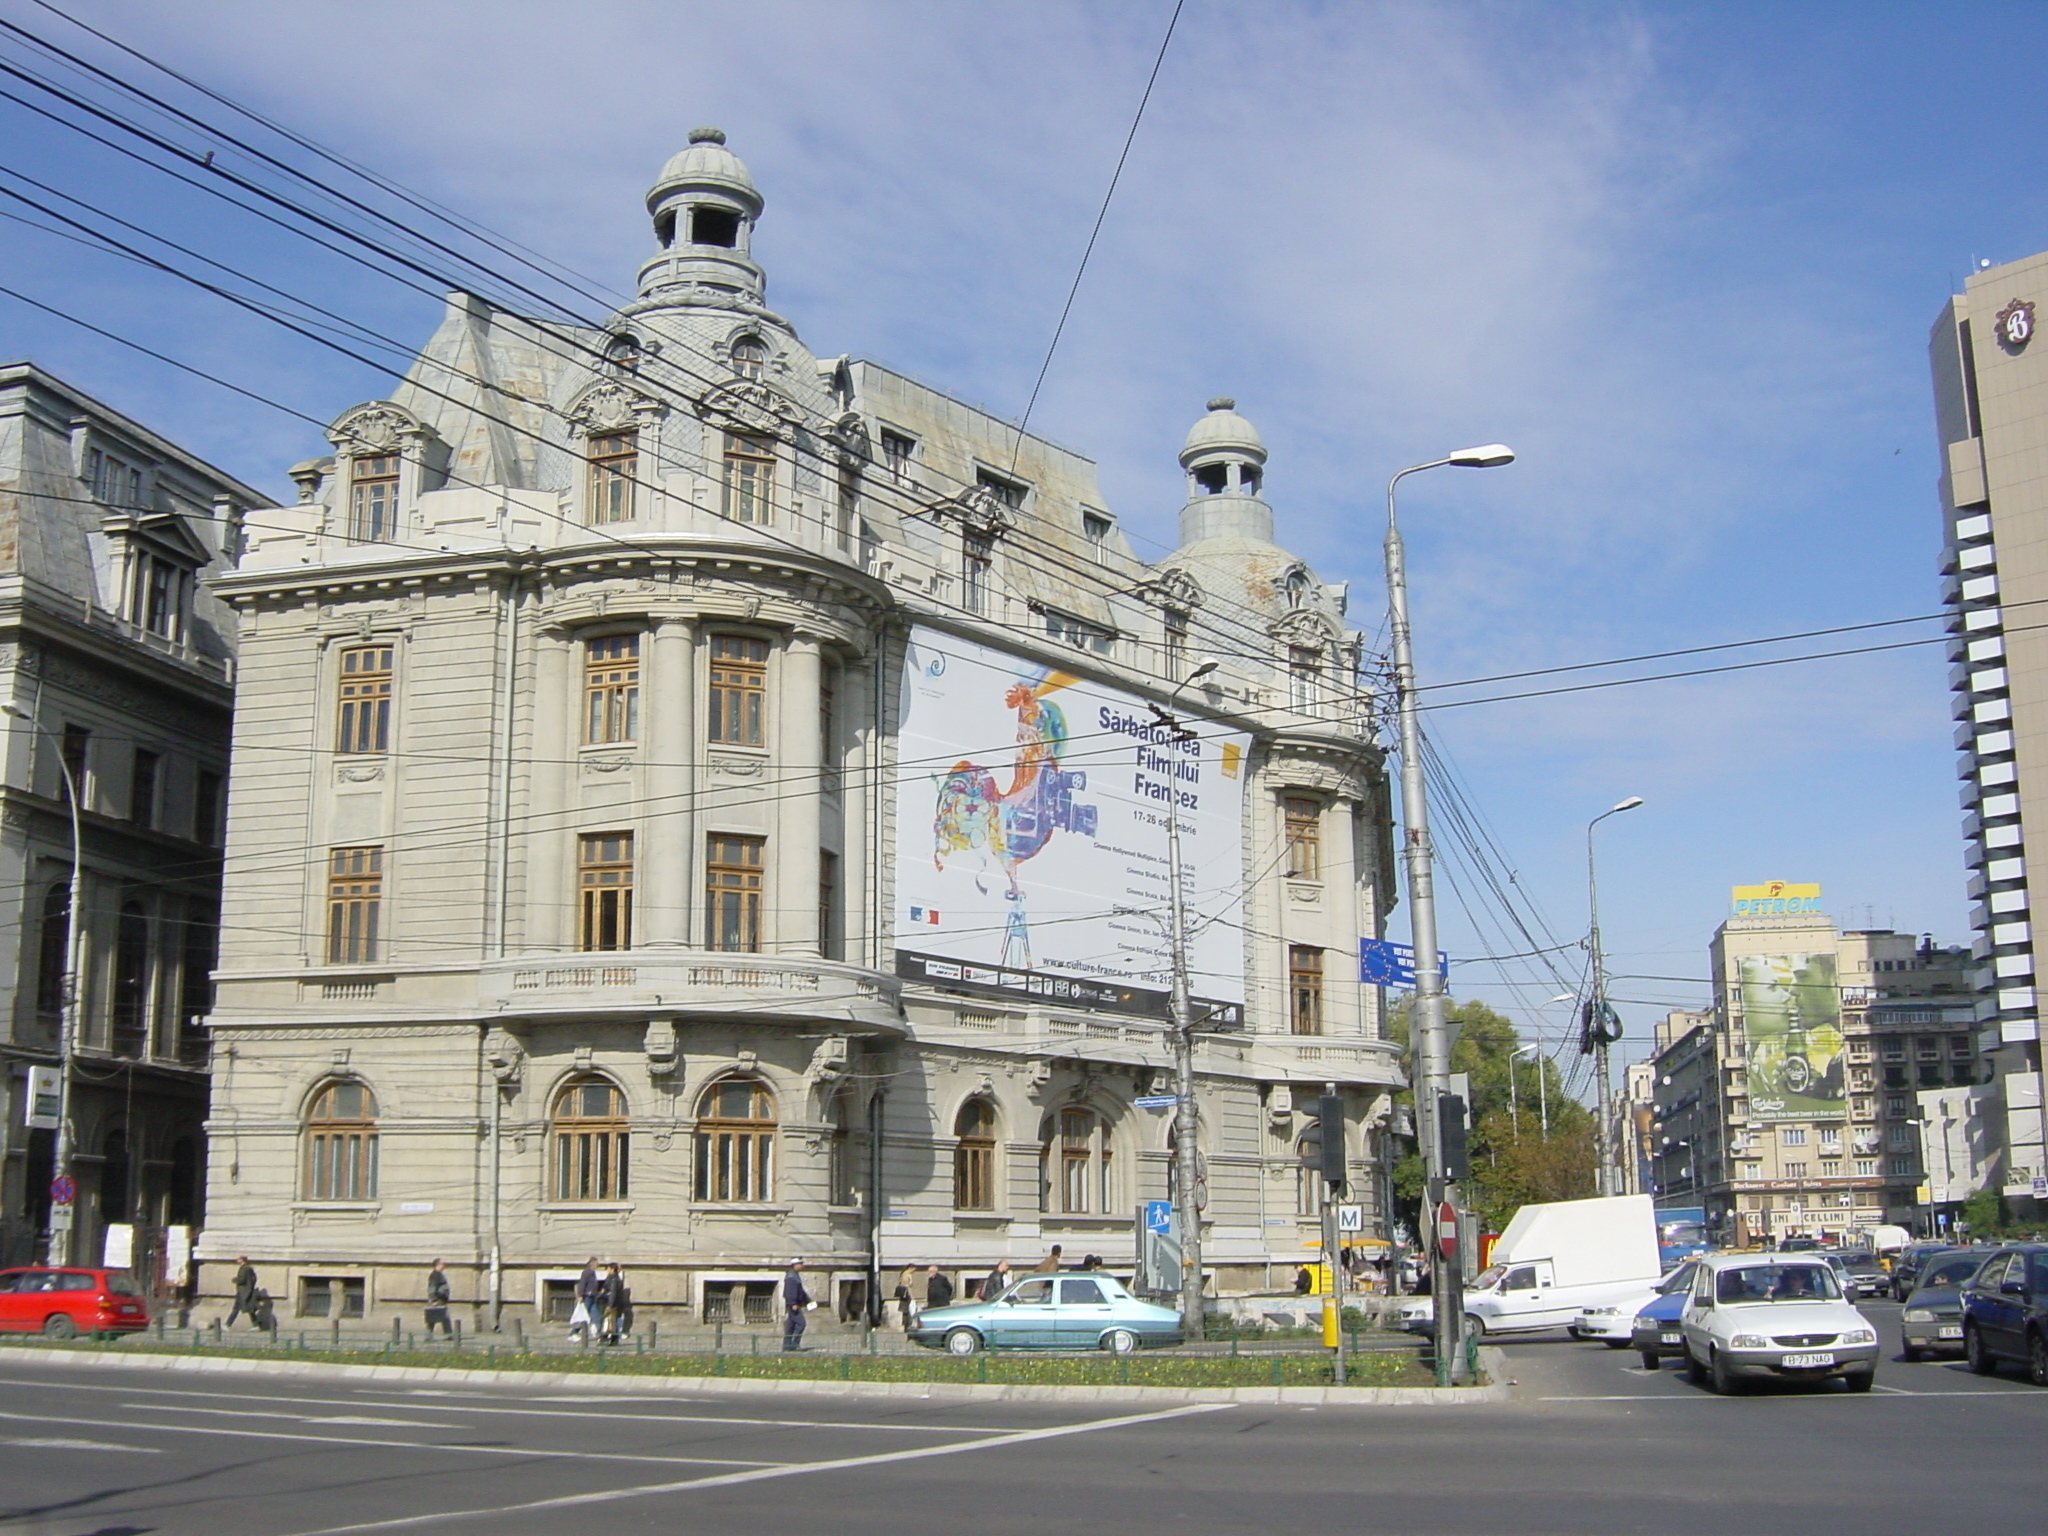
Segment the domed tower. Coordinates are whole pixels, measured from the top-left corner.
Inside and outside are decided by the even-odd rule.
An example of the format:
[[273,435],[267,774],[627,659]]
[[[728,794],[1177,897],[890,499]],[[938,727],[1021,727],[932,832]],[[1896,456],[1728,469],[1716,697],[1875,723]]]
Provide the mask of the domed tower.
[[1184,546],[1215,539],[1245,539],[1271,543],[1273,532],[1273,513],[1260,494],[1267,453],[1256,427],[1236,412],[1234,399],[1219,397],[1208,401],[1208,413],[1191,428],[1178,459],[1188,476],[1188,500],[1181,514],[1181,541]]
[[643,264],[638,275],[640,297],[673,303],[760,304],[765,297],[765,275],[750,255],[751,232],[765,205],[744,163],[726,147],[724,131],[706,126],[690,131],[688,147],[668,161],[646,198],[661,251]]

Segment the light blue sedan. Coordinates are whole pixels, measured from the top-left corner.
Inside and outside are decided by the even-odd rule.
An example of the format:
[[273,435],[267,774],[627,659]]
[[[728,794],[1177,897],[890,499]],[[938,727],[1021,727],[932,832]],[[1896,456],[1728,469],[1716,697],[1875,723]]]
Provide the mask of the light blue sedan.
[[1180,1344],[1185,1339],[1178,1312],[1135,1299],[1119,1281],[1101,1273],[1026,1276],[997,1299],[926,1310],[909,1334],[914,1342],[965,1357],[985,1348],[1102,1349],[1126,1355],[1143,1348]]

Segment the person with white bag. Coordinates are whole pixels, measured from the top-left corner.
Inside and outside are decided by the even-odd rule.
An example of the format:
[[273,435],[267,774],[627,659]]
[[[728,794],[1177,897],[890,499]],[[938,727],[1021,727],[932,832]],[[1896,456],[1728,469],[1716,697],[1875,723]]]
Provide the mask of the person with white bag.
[[598,1272],[598,1258],[591,1255],[576,1282],[576,1302],[570,1318],[569,1333],[570,1340],[579,1340],[597,1335],[601,1324],[602,1298],[604,1283]]

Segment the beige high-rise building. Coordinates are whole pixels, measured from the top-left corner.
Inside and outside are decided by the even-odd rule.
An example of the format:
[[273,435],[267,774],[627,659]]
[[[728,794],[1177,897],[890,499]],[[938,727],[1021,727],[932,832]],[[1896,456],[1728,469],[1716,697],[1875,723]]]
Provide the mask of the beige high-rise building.
[[2022,1219],[2037,1220],[2048,1208],[2048,1109],[2043,1103],[2039,990],[2031,928],[2027,827],[2048,827],[2048,611],[2048,433],[2048,343],[2036,338],[2041,310],[2048,309],[2048,252],[1974,273],[1936,319],[1930,342],[1937,420],[1944,458],[1940,485],[1944,520],[1943,598],[1950,610],[1950,660],[1972,925],[1979,1044],[1994,1063],[2002,1147],[1990,1175]]

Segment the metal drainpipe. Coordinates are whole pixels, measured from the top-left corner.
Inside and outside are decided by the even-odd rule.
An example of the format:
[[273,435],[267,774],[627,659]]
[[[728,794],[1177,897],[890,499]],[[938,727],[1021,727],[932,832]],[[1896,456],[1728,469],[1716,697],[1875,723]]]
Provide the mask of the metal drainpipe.
[[872,1329],[882,1325],[880,1236],[884,1210],[882,1139],[884,1116],[885,1089],[878,1085],[869,1099],[868,1110],[869,1170],[868,1186],[869,1204],[869,1245],[867,1299],[868,1324]]

